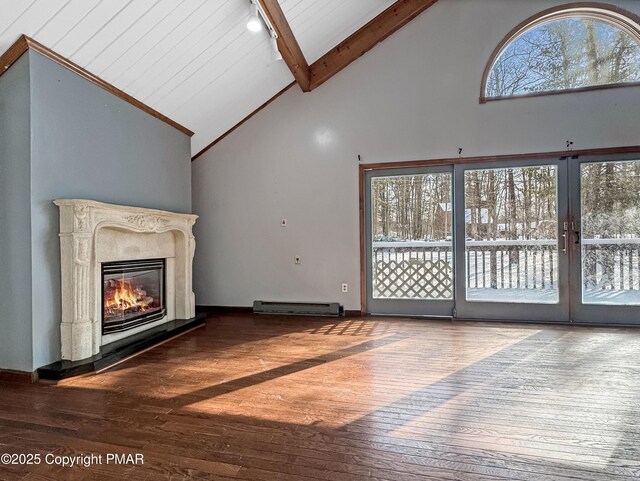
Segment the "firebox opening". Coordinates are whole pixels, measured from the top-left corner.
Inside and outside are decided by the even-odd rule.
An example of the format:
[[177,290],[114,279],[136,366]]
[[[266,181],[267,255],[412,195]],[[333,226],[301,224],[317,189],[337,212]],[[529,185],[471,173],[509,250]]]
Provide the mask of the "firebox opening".
[[165,294],[165,259],[153,259],[149,260],[123,261],[102,263],[102,335],[123,331],[161,319],[166,315]]

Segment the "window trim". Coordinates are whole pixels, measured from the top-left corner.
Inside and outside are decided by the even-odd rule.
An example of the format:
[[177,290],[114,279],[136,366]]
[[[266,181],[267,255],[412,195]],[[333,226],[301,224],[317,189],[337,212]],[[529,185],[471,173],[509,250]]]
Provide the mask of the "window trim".
[[508,46],[521,35],[545,23],[566,18],[585,17],[607,23],[621,29],[636,38],[640,43],[640,16],[614,5],[590,2],[577,2],[557,6],[547,9],[530,17],[511,30],[496,47],[491,55],[483,73],[481,85],[480,104],[499,100],[545,96],[616,88],[640,86],[640,82],[632,82],[596,85],[567,89],[490,97],[486,97],[486,87],[489,76],[498,58]]

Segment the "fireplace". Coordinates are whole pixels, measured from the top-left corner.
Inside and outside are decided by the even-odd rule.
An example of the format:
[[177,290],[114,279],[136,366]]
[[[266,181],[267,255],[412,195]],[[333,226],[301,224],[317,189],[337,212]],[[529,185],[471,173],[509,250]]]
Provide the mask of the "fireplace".
[[195,245],[192,228],[198,216],[136,207],[116,205],[81,199],[59,199],[54,202],[60,209],[61,285],[62,289],[61,352],[63,360],[76,361],[88,359],[99,354],[102,348],[132,338],[143,338],[145,330],[151,333],[162,325],[195,318],[195,297],[192,290],[192,267]]
[[102,264],[102,334],[104,335],[123,331],[162,319],[166,314],[165,295],[165,259],[110,262]]

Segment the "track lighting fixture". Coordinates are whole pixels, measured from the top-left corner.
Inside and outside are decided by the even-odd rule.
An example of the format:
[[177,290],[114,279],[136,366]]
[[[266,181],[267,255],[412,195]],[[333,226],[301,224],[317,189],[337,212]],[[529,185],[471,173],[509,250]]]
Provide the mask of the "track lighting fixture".
[[272,24],[270,22],[268,17],[263,10],[259,0],[250,0],[251,3],[250,8],[250,15],[247,22],[247,27],[250,31],[255,32],[262,30],[263,24],[265,25],[270,37],[271,55],[273,61],[282,60],[282,56],[279,50],[277,41],[278,35]]
[[262,30],[262,22],[259,16],[258,5],[252,1],[250,9],[250,15],[247,22],[247,29],[253,32],[257,32]]
[[283,58],[279,50],[276,36],[271,36],[270,41],[272,51],[271,54],[272,60],[276,61],[281,60]]

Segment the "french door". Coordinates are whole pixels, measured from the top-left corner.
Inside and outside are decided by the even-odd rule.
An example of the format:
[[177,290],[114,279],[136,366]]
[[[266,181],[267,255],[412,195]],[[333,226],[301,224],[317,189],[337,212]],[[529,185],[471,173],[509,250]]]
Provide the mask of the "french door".
[[572,161],[569,168],[572,185],[570,191],[571,214],[569,220],[569,243],[572,262],[570,263],[571,279],[576,281],[571,283],[571,317],[573,321],[583,323],[634,325],[640,324],[640,157],[636,155],[616,158],[595,158]]
[[625,324],[640,323],[640,162],[632,157],[600,158],[587,157],[461,164],[407,169],[374,170],[365,172],[365,196],[366,304],[368,312],[378,314],[449,316],[468,319]]
[[536,161],[458,165],[455,174],[457,190],[456,243],[456,314],[460,318],[560,321],[569,319],[569,251],[566,220],[569,208],[566,190],[568,185],[566,161],[542,161]]
[[365,176],[365,189],[366,209],[365,222],[367,262],[365,268],[367,281],[366,298],[368,312],[379,314],[451,316],[454,309],[454,281],[453,166],[442,166],[429,168],[368,171]]

